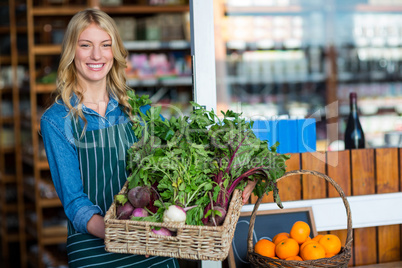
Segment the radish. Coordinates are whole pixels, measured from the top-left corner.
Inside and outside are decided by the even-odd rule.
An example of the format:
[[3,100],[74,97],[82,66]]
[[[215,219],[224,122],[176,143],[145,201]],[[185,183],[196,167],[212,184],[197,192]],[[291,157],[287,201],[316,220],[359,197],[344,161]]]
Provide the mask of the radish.
[[119,205],[116,212],[117,216],[117,219],[129,219],[134,209],[133,205],[129,202],[127,202],[123,205]]
[[158,235],[167,236],[172,236],[172,234],[168,229],[161,227],[159,230],[153,229],[152,232]]
[[128,199],[134,207],[138,208],[142,208],[146,206],[150,203],[151,198],[151,194],[150,189],[144,186],[138,186],[133,188],[128,192]]
[[147,217],[149,215],[147,211],[148,210],[146,210],[143,208],[135,208],[132,212],[131,216],[134,217]]

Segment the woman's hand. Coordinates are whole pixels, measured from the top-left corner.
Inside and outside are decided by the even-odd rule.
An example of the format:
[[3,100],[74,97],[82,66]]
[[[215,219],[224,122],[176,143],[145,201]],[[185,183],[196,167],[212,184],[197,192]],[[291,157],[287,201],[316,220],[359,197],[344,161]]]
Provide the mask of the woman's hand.
[[249,180],[243,192],[242,196],[243,200],[243,204],[245,204],[247,203],[254,188],[256,184],[256,181],[251,181]]

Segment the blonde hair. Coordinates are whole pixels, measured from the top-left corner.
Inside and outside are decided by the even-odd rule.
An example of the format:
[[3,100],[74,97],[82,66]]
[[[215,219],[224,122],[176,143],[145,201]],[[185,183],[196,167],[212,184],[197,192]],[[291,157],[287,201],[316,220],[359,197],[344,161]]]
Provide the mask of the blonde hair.
[[[129,116],[132,109],[128,102],[127,90],[131,90],[126,84],[126,76],[125,74],[127,51],[124,46],[114,21],[111,17],[104,12],[97,9],[86,9],[75,14],[69,22],[63,41],[62,46],[61,57],[58,69],[57,83],[57,95],[56,100],[61,99],[75,117],[80,117],[85,123],[84,132],[87,125],[87,121],[84,116],[82,111],[83,93],[78,89],[77,72],[74,61],[77,43],[80,35],[89,25],[95,24],[107,33],[108,33],[112,40],[112,50],[114,59],[112,67],[107,76],[107,89],[108,93],[115,97],[119,103],[124,107],[124,110]],[[71,99],[74,92],[78,98],[78,104],[75,108],[71,104]]]

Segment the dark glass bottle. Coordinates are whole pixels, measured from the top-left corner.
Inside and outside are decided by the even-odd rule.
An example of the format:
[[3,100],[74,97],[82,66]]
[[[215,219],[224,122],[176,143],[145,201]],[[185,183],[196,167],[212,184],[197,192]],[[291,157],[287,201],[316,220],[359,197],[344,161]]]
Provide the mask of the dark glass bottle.
[[355,92],[351,92],[353,93],[350,93],[350,112],[345,133],[344,141],[345,143],[345,149],[354,149],[365,148],[365,142],[364,133],[359,119],[357,103],[357,95]]

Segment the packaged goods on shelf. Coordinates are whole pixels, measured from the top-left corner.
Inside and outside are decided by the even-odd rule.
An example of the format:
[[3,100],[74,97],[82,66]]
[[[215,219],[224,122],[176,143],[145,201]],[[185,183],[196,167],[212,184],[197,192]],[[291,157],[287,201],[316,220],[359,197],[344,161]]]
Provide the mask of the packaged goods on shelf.
[[189,56],[185,52],[175,51],[167,54],[163,53],[153,53],[149,54],[142,53],[138,54],[136,53],[129,55],[128,66],[126,70],[127,76],[128,78],[149,79],[155,79],[170,77],[187,76],[191,76],[191,70]]
[[7,100],[3,100],[1,104],[1,108],[0,115],[2,117],[12,117],[13,115],[13,107],[12,102]]
[[[0,71],[0,90],[5,87],[9,87],[13,85],[13,68],[15,67],[9,66],[1,66]],[[25,73],[25,69],[24,66],[17,66],[16,70],[17,74],[17,84],[19,87],[22,83],[24,78]]]
[[136,27],[137,29],[136,23],[136,19],[133,17],[116,17],[114,19],[116,23],[119,33],[123,41],[131,41],[136,40],[137,33],[136,32]]
[[4,126],[1,130],[2,132],[0,144],[5,147],[10,147],[15,145],[15,139],[14,132],[13,128]]
[[160,14],[155,16],[137,19],[137,40],[157,40],[162,41],[179,40],[183,40],[187,38],[185,34],[185,29],[184,25],[187,24],[185,15],[181,14]]
[[123,1],[124,0],[100,0],[100,4],[103,6],[118,6],[122,5]]

